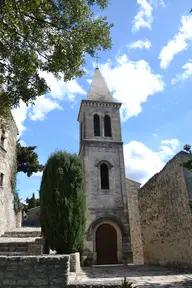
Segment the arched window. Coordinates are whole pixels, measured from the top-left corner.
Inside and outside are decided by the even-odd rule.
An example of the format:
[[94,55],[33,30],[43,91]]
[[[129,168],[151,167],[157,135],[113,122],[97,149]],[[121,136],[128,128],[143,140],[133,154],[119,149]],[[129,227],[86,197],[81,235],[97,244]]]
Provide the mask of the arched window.
[[95,114],[94,117],[94,136],[100,136],[100,120],[99,115]]
[[104,163],[103,162],[100,166],[100,170],[101,184],[101,189],[109,189],[109,175],[108,166]]
[[107,115],[105,115],[104,120],[104,133],[105,137],[111,137],[111,120],[109,116]]

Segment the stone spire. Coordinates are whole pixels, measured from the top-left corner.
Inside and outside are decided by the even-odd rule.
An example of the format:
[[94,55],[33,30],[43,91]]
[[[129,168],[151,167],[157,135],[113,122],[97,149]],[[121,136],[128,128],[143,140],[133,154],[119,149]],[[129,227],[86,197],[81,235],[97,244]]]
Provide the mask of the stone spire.
[[104,102],[114,102],[114,100],[109,90],[101,73],[98,67],[97,69],[96,67],[95,72],[88,95],[87,100],[92,100]]

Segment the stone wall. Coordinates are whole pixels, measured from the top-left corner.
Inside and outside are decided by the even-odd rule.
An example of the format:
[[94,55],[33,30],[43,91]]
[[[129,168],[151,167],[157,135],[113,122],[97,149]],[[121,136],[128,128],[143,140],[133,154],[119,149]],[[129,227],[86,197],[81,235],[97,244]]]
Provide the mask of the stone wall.
[[79,252],[75,252],[77,253],[70,254],[70,272],[75,272],[77,276],[78,273],[79,275],[80,269],[80,256]]
[[137,265],[140,265],[144,263],[143,254],[142,243],[141,234],[140,217],[138,203],[138,191],[140,187],[140,183],[139,183],[127,178],[126,181],[127,190],[128,202],[129,219],[130,231],[131,241],[131,245],[133,256],[133,263]]
[[57,288],[64,287],[68,284],[69,268],[69,256],[65,255],[60,256],[56,255],[52,256],[48,255],[49,256],[40,256],[36,257],[32,256],[14,257],[10,256],[8,257],[4,256],[0,256],[0,287],[5,288],[24,288],[33,288],[37,287],[44,288]]
[[3,184],[0,188],[0,236],[7,230],[12,229],[16,227],[16,222],[15,213],[13,207],[13,195],[11,189],[11,183],[13,178],[14,172],[14,167],[16,154],[17,128],[14,121],[11,118],[9,125],[7,129],[5,129],[5,134],[4,134],[2,129],[0,129],[0,136],[5,135],[5,140],[3,146],[0,141],[0,171],[3,175]]
[[37,207],[29,209],[27,212],[26,218],[23,221],[23,226],[38,227],[40,227],[40,206],[37,206]]
[[143,246],[144,256],[144,262],[148,264],[156,264],[177,266],[184,267],[192,267],[192,212],[189,206],[189,194],[187,188],[186,179],[184,175],[184,170],[180,164],[188,154],[184,152],[177,154],[163,169],[163,170],[148,181],[139,191],[139,207],[141,219],[141,226]]

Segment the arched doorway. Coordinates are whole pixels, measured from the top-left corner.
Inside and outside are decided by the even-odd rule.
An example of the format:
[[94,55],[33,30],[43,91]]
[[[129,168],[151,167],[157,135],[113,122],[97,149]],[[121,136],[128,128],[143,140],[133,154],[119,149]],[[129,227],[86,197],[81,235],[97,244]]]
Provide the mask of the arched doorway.
[[115,228],[111,225],[107,223],[104,223],[99,226],[96,231],[96,246],[97,260],[97,264],[114,264],[118,263],[117,250],[117,233]]

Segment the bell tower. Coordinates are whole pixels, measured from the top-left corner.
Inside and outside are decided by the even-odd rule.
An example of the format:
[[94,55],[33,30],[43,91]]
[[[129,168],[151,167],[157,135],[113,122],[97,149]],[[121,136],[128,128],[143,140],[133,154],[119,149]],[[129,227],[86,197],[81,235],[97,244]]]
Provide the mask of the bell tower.
[[88,257],[95,264],[109,264],[122,263],[123,258],[127,258],[131,250],[127,199],[123,147],[121,132],[120,113],[121,103],[117,103],[113,98],[99,69],[96,68],[88,96],[86,100],[82,100],[79,113],[78,120],[80,124],[80,147],[79,156],[81,157],[84,169],[84,186],[86,201],[87,216],[86,225],[86,233],[84,243],[84,250],[83,255]]

